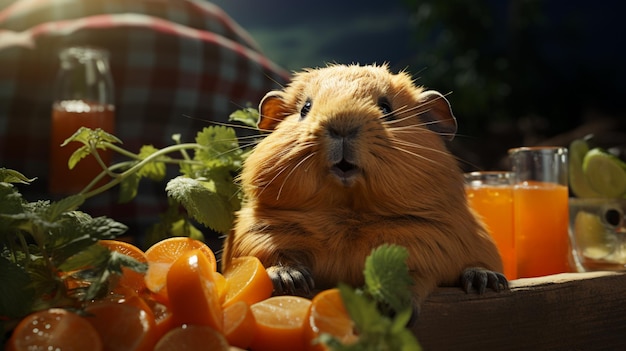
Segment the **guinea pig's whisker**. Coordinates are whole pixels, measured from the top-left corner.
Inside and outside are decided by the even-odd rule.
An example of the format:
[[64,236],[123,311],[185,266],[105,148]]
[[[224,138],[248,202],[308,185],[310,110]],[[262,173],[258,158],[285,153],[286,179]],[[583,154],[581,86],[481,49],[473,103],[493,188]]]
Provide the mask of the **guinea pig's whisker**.
[[242,144],[238,147],[242,148],[246,148],[253,147],[260,143],[262,140],[263,139],[260,139],[256,140],[252,140],[248,142],[246,144]]
[[[261,194],[282,174],[289,168],[289,164],[281,167],[279,171],[265,184],[261,184],[258,186],[263,188],[260,193]],[[281,158],[288,154],[288,153],[293,152],[293,149],[286,149],[278,153],[278,158]],[[314,144],[310,143],[306,143],[304,144],[299,144],[295,146],[300,149],[307,148]],[[292,171],[290,171],[287,177],[288,178],[295,169],[302,161],[301,161],[293,167]],[[280,195],[280,191],[281,192],[284,185],[284,181],[279,190],[279,194],[277,196],[277,200]],[[304,159],[307,159],[316,153],[311,153]]]
[[389,130],[390,131],[397,134],[402,133],[413,133],[423,131],[423,128],[420,127],[416,125],[407,125],[403,126],[396,126],[388,128]]
[[[260,115],[260,119],[268,120],[276,122],[280,122],[290,115],[289,113],[283,113],[283,114],[276,116],[272,116]],[[258,128],[258,130],[264,132],[269,132],[267,133],[274,131],[271,129],[264,129]]]
[[318,153],[316,152],[312,152],[305,157],[296,164],[286,176],[283,181],[281,185],[277,194],[276,200],[278,200],[286,183],[289,178],[297,168],[298,168],[305,162]]
[[393,148],[397,150],[408,154],[421,159],[424,160],[437,164],[437,162],[423,155],[418,154],[418,153],[407,150],[399,146],[394,145]]
[[267,183],[258,185],[259,188],[262,188],[259,194],[260,195],[283,173],[287,168],[286,166],[284,167],[282,167],[282,169],[270,179]]
[[238,135],[237,140],[258,140],[256,139],[261,140],[265,138],[265,135],[261,134],[256,134],[258,135],[253,135],[239,136]]
[[393,126],[388,128],[390,131],[397,134],[402,133],[425,133],[427,129],[427,126],[431,124],[431,123],[427,122],[429,123],[422,123],[409,125],[399,126]]
[[398,144],[398,145],[410,147],[427,151],[447,155],[446,151],[439,150],[435,148],[427,147],[423,145],[406,141],[400,140],[394,140],[394,143]]
[[[407,114],[406,116],[399,119],[395,119],[383,122],[383,124],[388,126],[394,124],[413,118],[429,110],[419,111],[423,106],[414,106],[413,107],[403,106],[393,111],[390,115],[393,114],[399,115],[400,114]],[[383,118],[387,116],[386,114]]]
[[256,131],[260,130],[256,127],[243,124],[232,123],[222,122],[210,120],[203,120],[210,124],[238,129],[243,129]]
[[[218,249],[214,251],[216,258],[216,263],[220,264],[222,260],[221,257],[222,257],[223,249]],[[224,238],[226,237],[224,236],[223,236]],[[222,238],[221,236],[220,238]]]
[[[220,157],[226,155],[237,150],[241,149],[241,146],[238,145],[238,146],[232,148],[224,151],[214,156]],[[227,141],[225,140],[219,140],[222,141]]]
[[449,121],[447,120],[432,120],[434,121],[423,122],[418,125],[423,126],[427,126],[442,123],[445,121]]
[[385,125],[388,126],[405,121],[415,117],[415,115],[408,115],[399,119],[381,122]]

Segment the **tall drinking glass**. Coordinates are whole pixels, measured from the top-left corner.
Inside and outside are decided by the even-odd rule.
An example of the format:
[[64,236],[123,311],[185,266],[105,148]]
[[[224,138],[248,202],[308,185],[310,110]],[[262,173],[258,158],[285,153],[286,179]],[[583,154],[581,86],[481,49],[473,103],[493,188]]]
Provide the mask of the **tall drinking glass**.
[[516,240],[517,268],[519,277],[535,277],[571,271],[569,260],[568,220],[569,216],[568,201],[568,179],[567,168],[568,156],[566,148],[558,147],[524,147],[508,150],[514,176],[514,228]]
[[479,172],[465,173],[465,188],[469,204],[473,209],[482,219],[488,231],[494,240],[502,258],[505,276],[510,280],[517,279],[517,266],[514,231],[513,186],[512,187],[513,176],[513,172],[495,171],[483,171]]

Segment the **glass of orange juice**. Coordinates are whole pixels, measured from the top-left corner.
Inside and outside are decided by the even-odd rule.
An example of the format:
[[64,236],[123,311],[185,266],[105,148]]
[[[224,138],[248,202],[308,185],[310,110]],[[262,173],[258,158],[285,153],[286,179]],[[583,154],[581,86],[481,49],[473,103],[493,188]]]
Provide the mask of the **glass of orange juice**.
[[570,272],[570,249],[568,235],[568,225],[569,215],[568,200],[567,149],[562,147],[523,147],[508,150],[514,176],[513,196],[514,202],[514,227],[517,258],[517,271],[519,277],[535,277],[566,272]]
[[512,186],[513,176],[512,172],[500,171],[479,171],[465,174],[465,187],[468,200],[471,207],[483,221],[488,231],[494,240],[502,258],[505,276],[510,280],[517,279],[517,263],[514,230],[513,188]]

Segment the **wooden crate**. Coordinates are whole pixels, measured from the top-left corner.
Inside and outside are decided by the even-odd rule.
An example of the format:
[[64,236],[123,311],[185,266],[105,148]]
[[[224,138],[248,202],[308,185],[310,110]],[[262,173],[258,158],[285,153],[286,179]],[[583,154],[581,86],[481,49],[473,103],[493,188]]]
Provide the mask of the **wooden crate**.
[[591,273],[572,273],[512,281],[510,290],[498,293],[490,291],[482,295],[466,294],[459,288],[438,288],[423,304],[419,319],[413,329],[424,351],[452,350],[626,350],[626,273],[596,272]]

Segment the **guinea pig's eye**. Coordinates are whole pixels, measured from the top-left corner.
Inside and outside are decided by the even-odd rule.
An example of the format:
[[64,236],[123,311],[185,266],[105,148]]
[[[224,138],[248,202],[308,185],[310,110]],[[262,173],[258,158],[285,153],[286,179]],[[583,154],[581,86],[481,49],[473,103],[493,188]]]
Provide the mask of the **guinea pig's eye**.
[[380,109],[383,115],[382,117],[385,119],[392,119],[394,118],[393,114],[393,110],[391,106],[391,105],[387,99],[383,97],[378,100],[378,106]]
[[312,105],[312,103],[310,99],[307,99],[300,112],[300,119],[304,119],[306,117],[310,110]]

